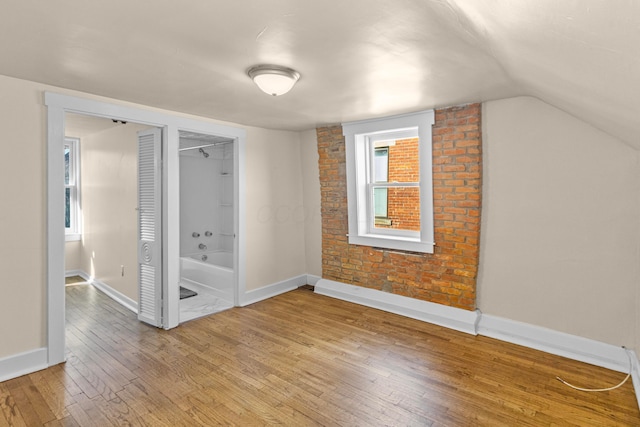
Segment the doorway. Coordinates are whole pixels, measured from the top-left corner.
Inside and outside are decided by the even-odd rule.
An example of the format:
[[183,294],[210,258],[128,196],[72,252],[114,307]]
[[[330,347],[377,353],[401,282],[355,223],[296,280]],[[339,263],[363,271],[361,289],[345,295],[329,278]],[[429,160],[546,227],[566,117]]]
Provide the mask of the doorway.
[[180,234],[181,278],[180,322],[186,321],[226,310],[236,305],[234,293],[235,282],[234,257],[235,236],[234,229],[235,206],[234,197],[234,149],[235,139],[192,132],[180,131],[179,135],[180,179]]
[[161,224],[162,244],[159,250],[161,258],[161,298],[162,328],[169,329],[179,325],[180,243],[179,174],[179,131],[185,131],[224,136],[235,140],[234,149],[234,168],[237,172],[234,176],[234,199],[238,200],[234,221],[235,249],[234,260],[235,280],[234,299],[237,303],[239,294],[245,293],[245,250],[244,227],[245,210],[244,193],[244,154],[246,139],[246,130],[201,120],[195,120],[149,110],[46,92],[44,96],[47,109],[47,272],[47,305],[48,309],[47,340],[48,365],[54,365],[65,361],[65,305],[64,282],[65,271],[64,260],[65,233],[64,228],[64,188],[60,184],[64,179],[64,163],[60,161],[65,137],[65,113],[74,113],[142,124],[151,127],[162,128],[162,217]]
[[70,154],[65,149],[65,179],[67,194],[65,198],[65,274],[79,276],[133,312],[138,313],[139,288],[138,265],[138,196],[137,192],[138,166],[137,134],[149,126],[78,114],[66,113],[65,118],[65,136],[75,143]]

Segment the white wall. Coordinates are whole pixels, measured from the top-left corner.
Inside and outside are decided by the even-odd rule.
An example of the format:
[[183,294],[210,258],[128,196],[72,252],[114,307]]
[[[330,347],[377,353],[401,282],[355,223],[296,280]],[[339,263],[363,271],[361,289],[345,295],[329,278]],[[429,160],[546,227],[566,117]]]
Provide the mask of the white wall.
[[319,168],[316,130],[311,130],[300,133],[300,142],[302,177],[303,187],[303,199],[305,219],[305,237],[306,269],[307,273],[320,277],[322,274],[322,235]]
[[[81,269],[96,279],[136,301],[138,300],[137,221],[137,132],[149,127],[130,123],[81,137],[81,186],[83,231],[82,236]],[[124,265],[124,276],[121,272]]]
[[[4,204],[15,209],[3,209],[0,218],[0,271],[4,272],[0,285],[0,338],[0,359],[44,347],[46,343],[46,235],[45,231],[46,209],[46,109],[44,105],[44,90],[172,114],[193,119],[242,127],[237,125],[200,117],[148,107],[8,77],[0,75],[0,123],[4,145],[11,148],[11,155],[0,158],[0,179],[9,184],[20,178],[20,185],[3,185],[0,195]],[[248,173],[246,178],[247,216],[247,290],[258,288],[305,273],[304,223],[298,213],[303,205],[300,160],[299,133],[274,131],[247,127],[246,162]],[[135,182],[127,191],[136,192]]]
[[81,270],[81,258],[82,242],[79,240],[75,241],[69,241],[65,242],[65,271],[77,270]]
[[247,241],[247,264],[246,289],[251,290],[297,276],[306,273],[305,258],[305,235],[303,191],[300,161],[300,142],[299,133],[293,132],[248,128],[246,157],[247,183],[246,205],[247,209],[246,225]]
[[2,276],[0,283],[0,358],[42,347],[45,341],[46,303],[45,270],[46,261],[45,228],[45,216],[46,202],[45,197],[46,155],[45,146],[46,124],[46,111],[43,105],[42,92],[32,83],[0,76],[0,122],[2,145],[8,154],[0,157],[0,178],[4,184],[0,188],[0,199],[3,207],[0,211],[0,269]]
[[534,98],[521,97],[485,103],[483,110],[483,127],[484,175],[480,262],[478,286],[478,307],[484,313],[532,324],[616,345],[636,346],[638,301],[639,249],[640,187],[638,177],[638,153],[616,139],[569,115]]

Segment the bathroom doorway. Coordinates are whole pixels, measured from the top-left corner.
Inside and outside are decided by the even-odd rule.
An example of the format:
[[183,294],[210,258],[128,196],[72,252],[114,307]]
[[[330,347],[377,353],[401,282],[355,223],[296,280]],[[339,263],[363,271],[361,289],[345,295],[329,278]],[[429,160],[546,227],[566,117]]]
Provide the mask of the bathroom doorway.
[[234,192],[234,147],[235,139],[231,138],[185,131],[179,131],[180,193],[180,260],[181,264],[180,301],[180,323],[231,308],[235,305],[235,273],[234,264],[235,242],[234,221],[235,215]]

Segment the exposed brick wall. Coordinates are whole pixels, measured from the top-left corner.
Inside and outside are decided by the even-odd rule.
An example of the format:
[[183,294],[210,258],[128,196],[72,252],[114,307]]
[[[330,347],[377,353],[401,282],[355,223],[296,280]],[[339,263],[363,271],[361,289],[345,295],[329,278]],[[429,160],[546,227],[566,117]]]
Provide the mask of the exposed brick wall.
[[480,103],[436,110],[433,137],[434,234],[436,245],[433,254],[410,253],[348,244],[348,216],[344,140],[341,126],[317,128],[321,192],[322,230],[322,262],[324,278],[465,309],[472,310],[476,307],[476,283],[479,249],[481,199],[481,134]]

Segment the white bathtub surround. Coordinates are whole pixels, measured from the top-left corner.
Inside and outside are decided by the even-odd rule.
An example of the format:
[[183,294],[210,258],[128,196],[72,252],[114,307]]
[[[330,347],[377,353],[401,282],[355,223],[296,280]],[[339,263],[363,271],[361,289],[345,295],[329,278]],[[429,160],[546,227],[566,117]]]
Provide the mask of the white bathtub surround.
[[[234,173],[233,140],[221,137],[191,134],[186,132],[181,132],[180,141],[180,248],[181,256],[209,251],[220,251],[233,252],[234,244]],[[199,246],[204,245],[206,249]]]
[[232,270],[233,268],[233,253],[229,251],[221,250],[212,251],[200,252],[188,255],[187,257],[197,261],[212,265],[221,267]]
[[[231,253],[219,251],[209,251],[181,258],[181,279],[183,283],[196,283],[209,288],[215,293],[217,297],[233,302],[234,300],[234,273],[232,267],[233,256]],[[206,261],[201,260],[203,256],[206,256]],[[184,287],[190,289],[190,287],[183,284]]]

